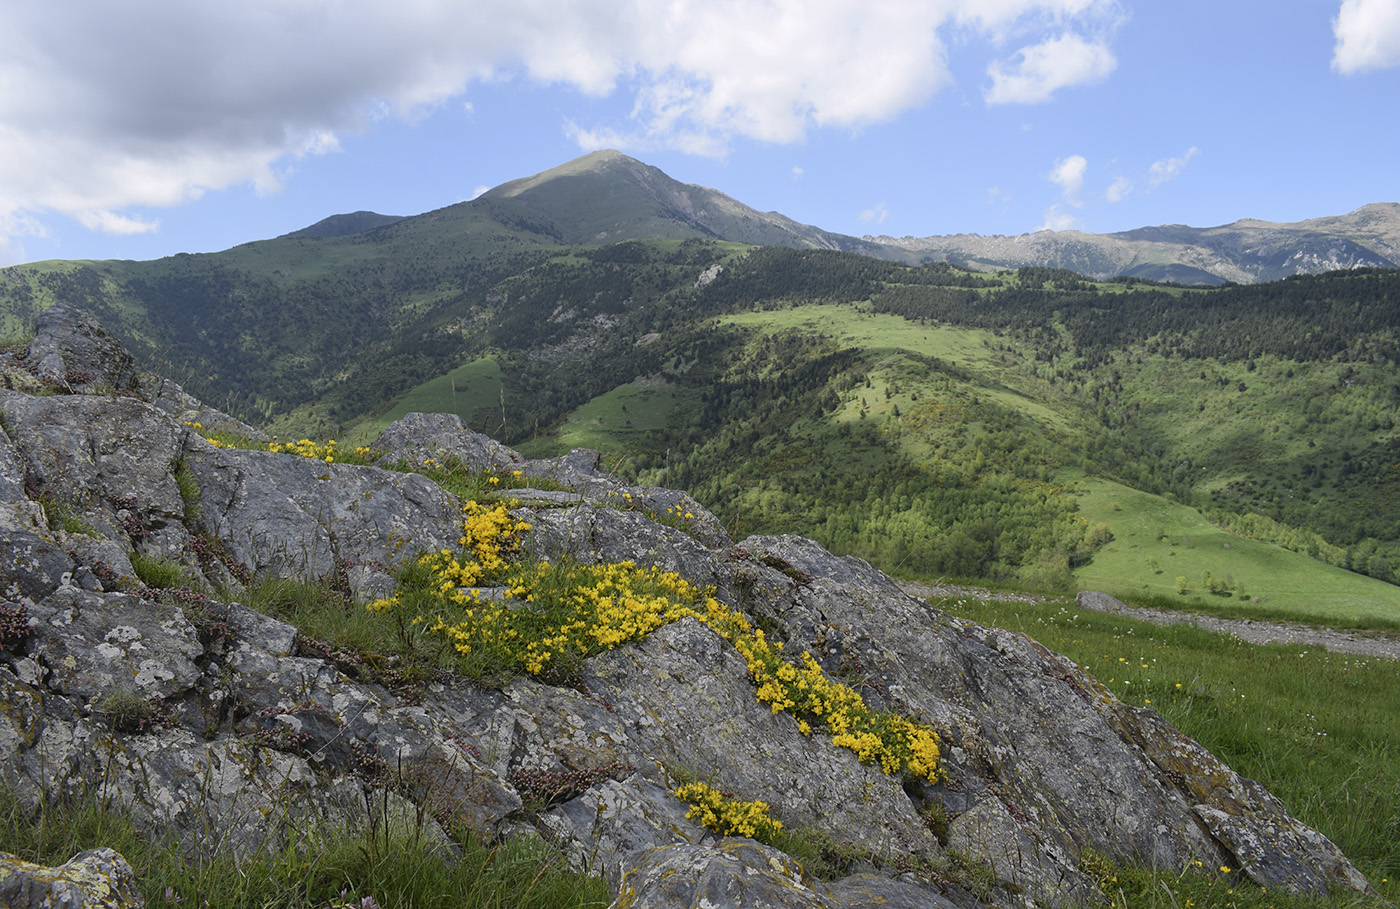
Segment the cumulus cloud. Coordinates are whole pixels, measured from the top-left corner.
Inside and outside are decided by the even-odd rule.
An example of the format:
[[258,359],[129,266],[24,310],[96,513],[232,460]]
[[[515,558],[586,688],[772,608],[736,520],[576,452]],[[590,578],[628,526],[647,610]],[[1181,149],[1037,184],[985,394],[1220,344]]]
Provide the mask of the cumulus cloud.
[[799,166],[793,166],[791,170],[791,176],[794,181],[800,180],[804,176],[805,172],[803,168]]
[[1052,205],[1045,212],[1042,224],[1036,228],[1036,231],[1060,231],[1078,229],[1079,221],[1072,215],[1064,211],[1057,205]]
[[1083,207],[1083,202],[1081,197],[1087,168],[1087,161],[1082,155],[1073,155],[1057,161],[1054,167],[1046,177],[1053,183],[1061,187],[1065,201],[1075,207]]
[[1105,192],[1105,196],[1109,202],[1114,203],[1118,202],[1133,192],[1133,184],[1131,180],[1125,177],[1120,176],[1113,181]]
[[1367,70],[1385,68],[1400,65],[1400,3],[1395,0],[1343,0],[1336,19],[1332,22],[1335,41],[1332,69],[1348,75]]
[[836,0],[674,0],[665,4],[603,0],[424,0],[402,5],[362,0],[241,0],[235,4],[160,0],[86,5],[79,17],[46,0],[16,0],[6,8],[6,50],[0,64],[0,228],[58,211],[96,229],[121,232],[155,229],[157,221],[131,216],[129,208],[173,206],[237,184],[276,193],[301,158],[334,152],[344,134],[364,131],[389,118],[412,122],[446,106],[471,117],[471,86],[523,82],[563,86],[587,96],[622,95],[631,100],[631,114],[615,122],[560,124],[581,148],[673,149],[722,156],[737,138],[773,143],[799,142],[812,128],[862,129],[920,106],[952,81],[945,33],[971,31],[997,40],[1031,40],[1014,63],[995,67],[989,102],[1042,100],[1058,88],[1104,77],[1114,62],[1103,42],[1083,40],[1114,15],[1116,0],[884,0],[875,4]]
[[1193,146],[1180,157],[1161,159],[1150,166],[1148,179],[1150,187],[1154,188],[1165,182],[1178,176],[1192,158],[1199,154],[1199,149]]
[[1116,58],[1104,44],[1087,40],[1077,35],[1067,33],[1043,43],[1020,48],[1013,61],[998,61],[987,70],[993,84],[983,94],[988,104],[1004,104],[1011,103],[1032,104],[1048,101],[1058,89],[1102,81],[1117,67]]
[[858,217],[861,222],[866,223],[883,224],[889,215],[889,211],[885,203],[881,202],[876,204],[875,206],[860,213]]

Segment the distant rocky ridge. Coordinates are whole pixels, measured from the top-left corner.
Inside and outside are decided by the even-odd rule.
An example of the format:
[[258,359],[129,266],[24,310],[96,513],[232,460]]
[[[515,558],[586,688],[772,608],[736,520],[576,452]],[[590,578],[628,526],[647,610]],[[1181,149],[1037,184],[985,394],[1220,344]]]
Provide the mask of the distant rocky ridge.
[[1277,280],[1294,275],[1347,269],[1400,267],[1400,203],[1370,204],[1346,215],[1313,219],[1295,223],[1273,223],[1248,219],[1209,229],[1172,225],[1098,235],[1072,231],[1048,231],[1012,236],[953,235],[918,238],[864,237],[870,242],[897,247],[921,258],[933,258],[981,268],[1010,268],[1028,265],[1062,268],[1100,279],[1120,275],[1189,284],[1252,283]]
[[[1037,266],[1068,269],[1096,279],[1123,276],[1188,284],[1253,283],[1340,269],[1400,266],[1400,203],[1375,203],[1343,215],[1283,224],[1246,219],[1210,229],[1171,225],[1107,234],[1047,231],[1012,236],[964,234],[926,237],[848,236],[798,222],[779,213],[758,211],[717,190],[674,180],[659,169],[610,149],[594,152],[531,177],[510,181],[458,206],[489,212],[497,221],[566,244],[601,244],[633,239],[705,237],[751,244],[837,250],[913,264],[940,260],[984,270]],[[362,212],[334,216],[288,236],[340,236],[404,219],[411,230],[414,220]],[[420,216],[430,225],[439,212]]]
[[[446,677],[409,692],[358,676],[345,659],[236,601],[243,572],[315,578],[335,572],[360,603],[393,589],[392,567],[419,551],[456,545],[461,513],[457,499],[421,475],[211,445],[190,423],[237,425],[160,379],[136,374],[119,344],[83,313],[63,303],[44,312],[28,355],[2,364],[0,460],[0,780],[24,802],[96,794],[125,808],[144,830],[180,837],[191,851],[276,849],[308,824],[364,824],[367,802],[389,811],[450,811],[483,837],[537,836],[608,878],[619,908],[705,905],[786,907],[1057,906],[1104,900],[1079,861],[1086,853],[1174,868],[1227,866],[1269,888],[1370,890],[1365,880],[1330,841],[1297,821],[1261,785],[1239,776],[1151,710],[1126,705],[1081,668],[1023,636],[953,618],[908,595],[873,567],[794,536],[751,537],[735,545],[712,516],[680,491],[627,487],[599,471],[595,452],[535,462],[465,428],[455,416],[411,414],[380,436],[385,461],[451,455],[483,469],[507,468],[554,481],[565,492],[521,491],[516,513],[533,525],[527,548],[543,557],[658,566],[716,590],[717,597],[834,673],[856,666],[866,699],[929,723],[940,733],[946,778],[934,785],[890,777],[756,701],[743,658],[708,626],[687,618],[585,663],[576,687],[553,687],[524,676],[497,690]],[[817,881],[795,859],[746,838],[717,838],[689,819],[669,788],[673,767],[692,767],[746,798],[765,800],[788,826],[817,828],[882,860],[836,882]],[[131,567],[134,553],[176,560],[230,596],[184,604],[149,595]],[[527,812],[518,782],[532,773],[598,771],[594,784],[564,801]],[[114,693],[161,703],[162,722],[134,731],[109,722],[101,706]],[[992,884],[898,872],[951,852],[984,869]],[[697,515],[691,534],[610,505],[620,494]],[[413,786],[387,786],[371,767],[390,766]],[[219,541],[226,559],[200,559],[198,540]],[[65,511],[68,530],[50,528],[45,509]]]

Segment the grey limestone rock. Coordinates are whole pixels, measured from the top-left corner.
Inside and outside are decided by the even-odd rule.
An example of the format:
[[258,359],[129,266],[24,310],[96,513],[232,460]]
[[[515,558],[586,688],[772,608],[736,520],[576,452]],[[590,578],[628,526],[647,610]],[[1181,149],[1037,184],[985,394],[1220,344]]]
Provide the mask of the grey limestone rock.
[[144,373],[139,379],[139,390],[144,399],[182,425],[188,425],[194,430],[205,433],[222,432],[256,441],[271,442],[271,437],[255,427],[205,404],[186,392],[180,385],[169,379]]
[[50,541],[29,530],[0,526],[0,586],[0,596],[13,601],[32,604],[71,580],[76,564],[69,554]]
[[380,463],[405,462],[418,467],[431,458],[441,464],[453,457],[472,470],[507,470],[522,466],[524,459],[507,447],[484,435],[469,430],[455,414],[433,414],[411,413],[385,428],[371,447],[384,453]]
[[668,845],[699,842],[706,833],[686,817],[687,808],[665,787],[640,775],[635,775],[624,781],[608,780],[592,787],[542,816],[537,823],[550,841],[564,849],[573,867],[602,873],[615,891],[620,885],[623,866],[630,857],[646,850]]
[[[1272,800],[1150,710],[1123,704],[1082,669],[1024,636],[953,619],[902,593],[892,581],[858,559],[833,557],[812,541],[785,536],[745,539],[740,548],[763,555],[796,589],[753,590],[794,645],[808,648],[830,668],[859,666],[871,697],[882,698],[942,730],[949,785],[930,788],[923,798],[941,802],[949,818],[948,840],[968,855],[987,861],[1014,884],[1038,899],[1062,898],[1067,891],[1088,899],[1093,893],[1074,867],[1075,857],[1087,848],[1126,860],[1145,860],[1163,867],[1182,867],[1197,858],[1242,869],[1261,884],[1322,893],[1335,882],[1362,889],[1365,885],[1337,848],[1312,831],[1302,864],[1280,859],[1299,855],[1301,825]],[[1201,811],[1206,801],[1216,802],[1219,814]]]
[[36,332],[27,358],[38,376],[59,388],[76,392],[103,390],[111,392],[133,391],[137,383],[137,371],[134,359],[125,349],[121,342],[88,314],[72,304],[60,302],[40,313],[36,320]]
[[190,690],[203,672],[193,661],[204,653],[195,629],[178,607],[145,601],[128,594],[100,594],[69,585],[59,589],[30,608],[35,624],[32,647],[42,652],[46,687],[65,696],[88,700],[115,693],[131,693],[146,697],[170,698]]
[[461,513],[456,499],[422,476],[360,466],[331,463],[290,454],[215,448],[195,437],[187,450],[186,463],[200,490],[202,528],[225,543],[233,559],[244,563],[256,573],[309,578],[324,576],[351,563],[368,562],[386,566],[397,565],[418,552],[456,546],[461,532]]
[[182,444],[189,431],[149,405],[133,399],[92,396],[59,396],[35,397],[9,392],[0,393],[0,413],[15,447],[22,453],[32,485],[104,537],[127,538],[129,544],[154,555],[174,556],[189,539],[182,522],[186,505],[171,470],[182,455]]
[[7,853],[0,852],[0,904],[10,909],[141,909],[146,905],[138,889],[133,871],[125,859],[112,849],[100,848],[78,853],[61,866],[47,867],[25,862]]
[[694,583],[704,586],[715,583],[717,558],[716,552],[682,530],[652,521],[636,512],[583,504],[573,508],[538,508],[525,516],[533,527],[526,547],[534,554],[551,559],[569,558],[586,565],[628,560],[642,567],[656,567],[677,573]]
[[800,864],[778,850],[744,838],[726,838],[712,843],[667,845],[648,850],[631,858],[624,873],[619,894],[609,909],[830,909],[847,904],[830,902],[822,893],[822,885],[807,875]]
[[46,529],[46,522],[43,508],[31,499],[26,492],[27,466],[7,434],[0,427],[0,526],[34,532]]

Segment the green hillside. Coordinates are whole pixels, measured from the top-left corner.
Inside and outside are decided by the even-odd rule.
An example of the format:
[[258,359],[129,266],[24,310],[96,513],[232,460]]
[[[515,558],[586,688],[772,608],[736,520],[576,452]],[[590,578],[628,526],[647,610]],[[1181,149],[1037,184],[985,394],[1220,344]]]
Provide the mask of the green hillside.
[[[893,571],[1067,588],[1079,583],[1171,598],[1185,576],[1185,604],[1305,613],[1323,620],[1382,624],[1397,619],[1392,593],[1400,564],[1400,273],[1360,270],[1245,287],[1183,288],[1130,279],[1095,283],[1071,272],[1034,267],[989,276],[941,263],[912,266],[837,251],[718,242],[704,234],[722,208],[692,208],[670,239],[563,246],[601,226],[573,210],[586,208],[624,233],[642,231],[667,185],[605,155],[634,181],[606,207],[589,202],[616,185],[591,169],[503,187],[479,200],[352,234],[257,241],[222,253],[142,262],[38,263],[0,271],[0,314],[11,339],[57,299],[79,303],[112,327],[149,366],[183,381],[192,392],[277,434],[367,441],[393,418],[413,410],[446,411],[536,456],[597,447],[619,471],[641,480],[690,490],[740,535],[754,531],[804,533]],[[1159,552],[1127,518],[1187,506],[1212,525]],[[1198,541],[1228,532],[1269,544],[1277,565],[1226,538],[1207,556]],[[1119,483],[1118,510],[1099,507],[1100,481]]]

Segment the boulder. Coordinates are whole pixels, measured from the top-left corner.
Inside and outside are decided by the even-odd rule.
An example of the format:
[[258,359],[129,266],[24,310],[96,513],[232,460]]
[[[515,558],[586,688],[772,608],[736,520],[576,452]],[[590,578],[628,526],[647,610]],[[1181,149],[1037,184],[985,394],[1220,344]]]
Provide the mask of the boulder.
[[145,902],[137,887],[132,869],[123,857],[112,849],[101,848],[80,852],[59,867],[45,867],[26,862],[0,851],[0,904],[11,909],[143,909]]
[[433,414],[411,413],[385,428],[370,448],[383,452],[380,462],[385,464],[404,463],[418,468],[431,460],[443,465],[453,458],[472,470],[510,470],[523,464],[524,459],[512,450],[484,435],[470,431],[456,414]]
[[200,527],[225,545],[231,558],[257,573],[315,579],[360,562],[393,567],[418,552],[456,546],[461,533],[461,512],[456,498],[420,475],[335,463],[283,453],[216,448],[194,435],[185,450],[185,462],[200,491]]
[[41,381],[53,388],[71,393],[99,392],[132,392],[136,388],[138,375],[134,359],[115,336],[83,310],[67,302],[59,302],[39,314],[36,319],[36,333],[29,350],[27,361]]

